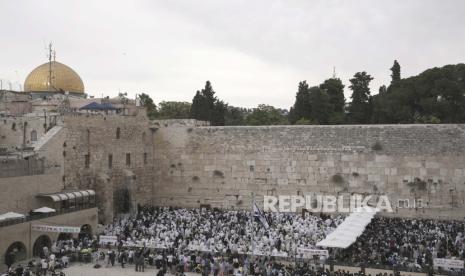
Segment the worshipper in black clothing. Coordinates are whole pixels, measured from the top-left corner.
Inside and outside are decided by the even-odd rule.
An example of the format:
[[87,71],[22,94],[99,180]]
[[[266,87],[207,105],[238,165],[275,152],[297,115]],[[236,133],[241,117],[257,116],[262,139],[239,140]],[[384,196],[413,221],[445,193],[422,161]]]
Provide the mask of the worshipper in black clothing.
[[6,253],[5,260],[5,266],[6,264],[8,271],[13,264],[14,264],[15,260],[15,253],[12,251],[10,251],[7,255]]
[[20,263],[15,270],[16,275],[18,275],[22,276],[24,271],[24,269]]
[[109,260],[112,266],[114,266],[115,261],[116,257],[116,255],[114,251],[112,250],[110,250],[108,254],[109,256]]
[[121,263],[121,267],[124,268],[124,266],[127,261],[127,252],[124,250],[120,252],[119,257],[119,262]]

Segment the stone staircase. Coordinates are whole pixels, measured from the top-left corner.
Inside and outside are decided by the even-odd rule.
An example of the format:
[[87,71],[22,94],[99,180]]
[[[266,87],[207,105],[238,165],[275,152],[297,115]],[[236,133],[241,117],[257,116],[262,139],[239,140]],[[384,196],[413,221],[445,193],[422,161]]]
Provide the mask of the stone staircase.
[[53,127],[50,130],[36,142],[32,145],[34,149],[34,151],[40,151],[43,146],[58,133],[62,128],[62,126],[61,125],[57,125]]

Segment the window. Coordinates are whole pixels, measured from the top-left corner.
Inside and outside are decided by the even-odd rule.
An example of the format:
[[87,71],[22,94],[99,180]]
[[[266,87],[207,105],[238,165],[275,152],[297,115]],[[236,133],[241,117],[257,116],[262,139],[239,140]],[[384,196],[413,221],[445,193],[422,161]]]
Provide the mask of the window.
[[91,155],[87,154],[85,156],[85,168],[89,168],[90,166],[90,156]]
[[130,153],[126,153],[126,166],[130,166],[131,164],[131,157]]
[[147,153],[144,153],[143,156],[143,160],[144,164],[147,164]]
[[31,132],[31,141],[33,142],[37,141],[37,131],[33,130]]
[[401,208],[409,208],[409,200],[407,199],[399,199],[398,202],[398,207]]
[[108,157],[108,168],[111,169],[112,169],[113,158],[112,154],[109,154]]
[[251,165],[249,167],[250,172],[254,172],[254,167],[255,166]]
[[116,132],[116,139],[120,139],[120,129],[121,128],[117,127]]
[[423,200],[421,199],[416,199],[415,204],[417,209],[418,208],[423,208]]

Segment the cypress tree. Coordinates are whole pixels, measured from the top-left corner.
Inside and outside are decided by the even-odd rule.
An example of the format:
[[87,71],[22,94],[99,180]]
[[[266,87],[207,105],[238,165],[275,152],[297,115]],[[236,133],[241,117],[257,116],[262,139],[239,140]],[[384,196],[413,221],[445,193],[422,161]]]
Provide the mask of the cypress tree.
[[370,122],[370,115],[370,91],[369,84],[373,78],[365,72],[357,72],[352,79],[350,79],[351,84],[349,87],[353,92],[351,96],[352,101],[349,107],[349,117],[351,123],[362,124]]
[[391,79],[391,84],[393,84],[401,80],[401,69],[400,64],[396,61],[398,60],[394,60],[394,64],[393,65],[390,69],[392,73],[391,75],[392,81]]

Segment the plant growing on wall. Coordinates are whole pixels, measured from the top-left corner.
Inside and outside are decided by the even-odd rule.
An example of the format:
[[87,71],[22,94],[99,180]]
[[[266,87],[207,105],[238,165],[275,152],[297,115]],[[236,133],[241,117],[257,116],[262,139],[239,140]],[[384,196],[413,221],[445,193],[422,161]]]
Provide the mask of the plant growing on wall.
[[336,174],[334,175],[333,175],[331,179],[333,183],[338,184],[342,184],[344,183],[344,179],[340,174]]
[[426,181],[419,179],[421,178],[415,177],[414,180],[407,183],[408,186],[417,190],[422,191],[426,191],[427,189],[427,185]]
[[224,178],[224,176],[223,172],[218,170],[214,170],[213,173],[214,176],[217,177]]
[[199,181],[200,178],[198,176],[194,176],[193,175],[192,180],[195,182]]
[[380,142],[375,142],[372,146],[372,150],[375,151],[380,151],[384,148],[383,147]]

